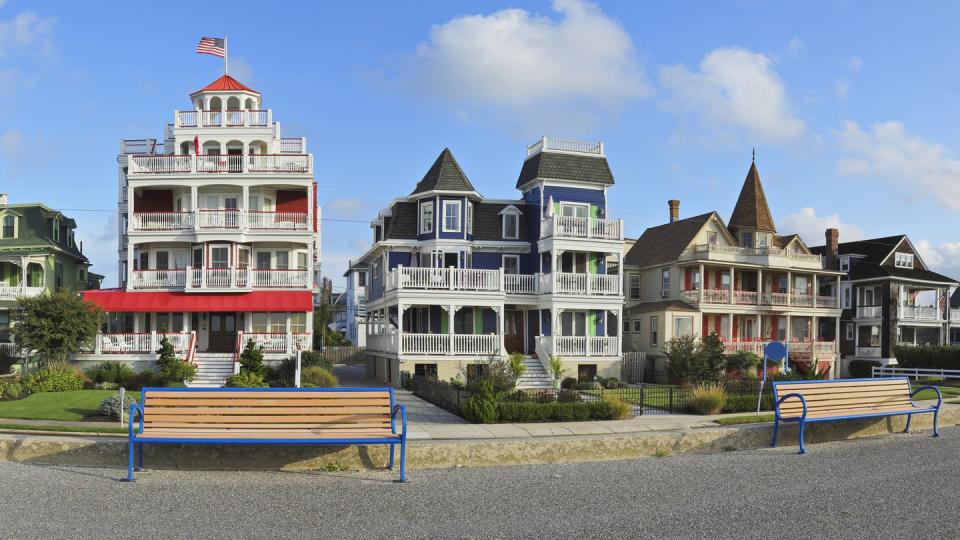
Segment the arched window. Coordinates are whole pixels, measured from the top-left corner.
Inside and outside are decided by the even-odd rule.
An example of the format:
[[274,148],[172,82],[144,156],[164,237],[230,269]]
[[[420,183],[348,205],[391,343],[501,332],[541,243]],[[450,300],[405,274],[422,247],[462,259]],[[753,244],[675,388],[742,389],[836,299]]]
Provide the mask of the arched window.
[[2,224],[2,234],[3,238],[15,238],[16,234],[16,216],[8,215],[3,217]]

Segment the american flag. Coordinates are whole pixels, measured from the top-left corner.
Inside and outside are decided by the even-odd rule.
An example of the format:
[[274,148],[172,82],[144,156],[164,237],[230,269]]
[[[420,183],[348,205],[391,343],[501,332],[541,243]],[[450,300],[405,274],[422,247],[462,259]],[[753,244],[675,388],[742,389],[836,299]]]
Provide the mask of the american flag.
[[208,54],[224,58],[226,54],[225,47],[225,39],[221,38],[206,37],[202,37],[198,44],[196,51],[199,54]]

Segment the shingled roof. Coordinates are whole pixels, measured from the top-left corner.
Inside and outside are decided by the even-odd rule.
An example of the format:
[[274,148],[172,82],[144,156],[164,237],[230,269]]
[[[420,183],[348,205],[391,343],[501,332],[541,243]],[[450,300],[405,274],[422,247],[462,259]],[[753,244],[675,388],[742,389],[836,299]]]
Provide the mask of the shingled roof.
[[728,224],[728,228],[735,229],[740,228],[771,232],[776,232],[775,224],[771,215],[755,162],[753,162],[748,172],[738,199]]
[[625,264],[643,267],[667,263],[675,261],[692,241],[705,224],[715,212],[708,213],[649,228],[638,238],[625,257]]
[[[843,242],[838,244],[838,255],[856,254],[864,256],[861,262],[866,262],[880,264],[893,250],[898,245],[902,242],[906,235],[901,234],[891,236],[865,240],[848,242]],[[827,255],[825,246],[815,246],[810,248],[814,254],[823,255]]]
[[450,191],[477,192],[464,173],[451,152],[448,148],[444,149],[424,176],[416,186],[411,195],[432,191]]
[[384,218],[385,239],[417,239],[417,202],[396,202],[392,208],[391,216],[388,218]]
[[605,185],[611,185],[615,182],[608,163],[605,157],[549,152],[541,152],[525,160],[516,184],[518,189],[537,178],[567,180]]
[[51,224],[53,219],[58,219],[62,226],[76,229],[76,222],[58,211],[48,208],[41,204],[18,204],[16,205],[0,206],[0,212],[7,212],[20,216],[22,220],[18,227],[18,234],[16,238],[0,238],[0,252],[17,252],[24,247],[33,247],[40,246],[56,248],[82,262],[88,262],[86,256],[81,253],[77,244],[70,246],[66,240],[66,235],[61,235],[59,241],[54,241]]

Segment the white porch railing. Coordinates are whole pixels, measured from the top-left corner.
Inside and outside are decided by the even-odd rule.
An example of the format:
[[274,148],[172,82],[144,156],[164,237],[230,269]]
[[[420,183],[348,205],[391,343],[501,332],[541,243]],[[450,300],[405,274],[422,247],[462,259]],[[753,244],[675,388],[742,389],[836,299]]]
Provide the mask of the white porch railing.
[[171,332],[167,333],[155,332],[142,332],[140,333],[98,333],[95,342],[95,353],[118,354],[143,354],[154,353],[159,349],[161,340],[166,337],[177,353],[189,352],[191,337],[191,332]]
[[932,306],[899,306],[898,314],[898,318],[912,320],[924,320],[935,321],[941,319],[941,314],[939,308]]
[[858,306],[856,309],[856,318],[881,318],[882,314],[882,306]]
[[[271,120],[272,110],[243,110],[209,111],[186,110],[175,112],[175,127],[228,127],[251,126],[268,126]],[[197,126],[199,121],[202,126]]]
[[617,356],[621,353],[619,336],[540,336],[538,339],[548,355],[562,356]]
[[398,334],[394,333],[389,333],[387,334],[371,334],[366,337],[366,346],[369,350],[381,352],[389,352],[396,353],[398,350]]
[[308,230],[307,212],[282,212],[260,211],[247,211],[245,221],[248,229],[273,230]]
[[405,267],[401,265],[387,275],[387,289],[426,289],[449,290],[488,291],[502,291],[501,270],[460,269],[454,268],[415,268]]
[[10,301],[15,300],[20,297],[30,297],[39,296],[46,289],[43,287],[39,287],[0,285],[0,300],[5,300]]
[[0,344],[0,354],[4,354],[10,357],[19,357],[22,353],[19,346],[15,343],[9,343],[5,342]]
[[145,270],[134,270],[133,274],[132,285],[134,289],[156,289],[179,288],[186,288],[187,274],[185,269],[160,270],[150,269]]
[[793,292],[791,295],[791,305],[799,307],[813,307],[813,298],[811,294],[797,292]]
[[541,220],[540,238],[556,237],[561,238],[573,238],[619,240],[623,240],[623,224],[622,220],[560,216],[554,215]]
[[170,174],[189,173],[193,169],[194,163],[194,156],[186,155],[134,155],[129,161],[129,174]]
[[308,279],[308,270],[282,270],[260,269],[252,269],[252,287],[257,288],[302,288],[307,287]]
[[306,146],[304,138],[281,138],[280,140],[282,153],[304,153]]
[[951,322],[960,322],[960,308],[956,309],[951,309],[950,312],[950,318]]
[[453,334],[453,349],[452,353],[458,355],[498,355],[500,352],[500,336],[493,334],[478,334],[474,335],[466,334]]
[[224,209],[201,209],[198,213],[198,226],[202,229],[238,229],[241,223],[240,214],[240,210]]
[[260,332],[243,332],[239,339],[241,348],[246,346],[246,343],[252,339],[255,345],[262,348],[264,353],[271,354],[292,354],[299,350],[312,350],[312,333]]
[[309,173],[312,169],[312,160],[310,155],[306,154],[289,154],[249,155],[248,172],[267,173]]
[[462,269],[450,268],[409,268],[401,265],[385,275],[385,287],[388,291],[397,289],[450,290],[504,292],[511,294],[566,294],[616,296],[621,294],[621,279],[619,275],[609,274],[563,273],[539,274],[502,274],[501,270]]
[[528,157],[545,150],[555,150],[564,152],[583,153],[588,154],[603,155],[603,143],[551,137],[543,137],[534,144],[528,146]]
[[816,306],[824,308],[836,308],[838,305],[838,300],[836,296],[826,296],[818,295],[816,298]]
[[535,275],[525,274],[504,274],[504,280],[505,292],[509,294],[537,294],[537,281]]
[[194,225],[194,214],[191,212],[136,212],[131,215],[132,218],[130,224],[133,230],[140,231],[157,231],[186,230],[193,229]]
[[450,336],[446,334],[432,334],[410,333],[404,333],[402,336],[402,342],[403,346],[402,350],[404,354],[445,354],[449,353],[450,347]]
[[[811,354],[819,356],[836,354],[836,341],[801,341],[797,340],[787,342],[788,352],[791,358],[809,358]],[[762,357],[765,347],[770,341],[724,341],[724,351],[728,354],[743,351],[749,352]]]
[[[726,289],[704,289],[702,303],[719,304],[724,304],[729,303],[730,291]],[[681,291],[682,296],[689,301],[694,302],[701,302],[700,290],[696,289],[689,289]]]
[[758,293],[753,291],[734,291],[733,294],[735,304],[752,305],[758,305]]
[[129,174],[151,175],[155,174],[232,173],[241,173],[245,172],[271,174],[306,174],[312,172],[312,158],[309,154],[295,153],[282,153],[284,154],[214,155],[133,155],[129,161]]
[[545,275],[549,289],[542,292],[551,292],[555,294],[613,295],[619,295],[621,283],[618,275],[574,273],[566,273],[558,272]]

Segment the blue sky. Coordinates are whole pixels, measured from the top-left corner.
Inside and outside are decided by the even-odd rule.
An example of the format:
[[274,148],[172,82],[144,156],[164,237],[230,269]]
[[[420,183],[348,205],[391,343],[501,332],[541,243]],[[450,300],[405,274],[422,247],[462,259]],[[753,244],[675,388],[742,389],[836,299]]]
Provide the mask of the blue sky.
[[369,246],[368,220],[395,196],[407,195],[442,149],[449,146],[481,194],[511,198],[526,146],[543,134],[604,141],[617,184],[611,192],[611,215],[625,219],[631,237],[666,220],[666,199],[680,198],[683,217],[716,209],[727,219],[747,170],[753,146],[779,232],[800,232],[810,245],[821,243],[825,226],[840,226],[841,241],[907,232],[934,269],[960,277],[960,171],[958,47],[951,24],[960,16],[960,5],[948,2],[915,3],[835,1],[793,3],[753,1],[709,2],[458,1],[297,3],[232,2],[221,9],[205,9],[190,1],[155,7],[103,3],[0,1],[0,188],[13,202],[42,201],[77,218],[86,253],[115,286],[116,154],[120,138],[160,137],[174,109],[189,107],[187,95],[220,75],[220,60],[192,52],[200,35],[229,35],[232,75],[261,92],[287,136],[306,136],[315,160],[320,199],[326,219],[323,228],[324,273],[339,280],[347,262]]

